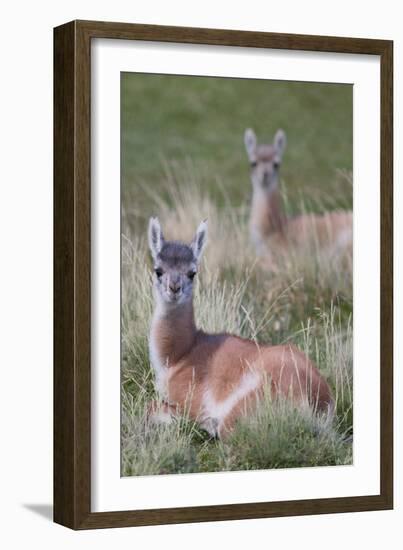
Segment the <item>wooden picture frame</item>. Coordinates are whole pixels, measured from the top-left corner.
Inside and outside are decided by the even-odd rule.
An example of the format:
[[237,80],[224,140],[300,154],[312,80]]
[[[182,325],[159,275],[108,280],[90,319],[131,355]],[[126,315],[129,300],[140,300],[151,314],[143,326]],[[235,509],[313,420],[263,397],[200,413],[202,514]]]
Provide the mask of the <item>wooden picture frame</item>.
[[[54,29],[54,341],[54,521],[73,529],[82,529],[255,518],[392,509],[393,503],[393,258],[393,42],[380,40],[284,34],[83,21],[73,21]],[[90,369],[91,347],[91,250],[90,229],[91,225],[90,122],[91,39],[104,38],[245,47],[363,54],[380,56],[381,72],[381,308],[381,451],[380,494],[351,497],[161,509],[91,512],[91,416]]]

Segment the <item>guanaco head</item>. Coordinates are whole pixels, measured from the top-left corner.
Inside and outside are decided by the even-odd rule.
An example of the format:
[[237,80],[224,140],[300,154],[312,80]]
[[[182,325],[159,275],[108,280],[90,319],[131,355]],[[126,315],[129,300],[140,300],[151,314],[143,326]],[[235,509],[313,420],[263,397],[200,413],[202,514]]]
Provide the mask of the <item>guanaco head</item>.
[[286,136],[284,131],[279,128],[276,133],[272,144],[258,144],[256,136],[252,129],[246,129],[244,136],[244,141],[250,164],[251,170],[251,180],[255,192],[260,191],[268,194],[278,187],[279,171],[283,155],[286,145]]
[[157,299],[161,299],[164,303],[173,304],[180,304],[192,299],[193,281],[196,275],[202,253],[207,240],[207,221],[205,220],[199,224],[195,237],[189,245],[179,242],[165,240],[162,231],[158,218],[151,218],[149,222],[148,235],[150,249],[154,264],[154,272],[153,281],[154,289]]

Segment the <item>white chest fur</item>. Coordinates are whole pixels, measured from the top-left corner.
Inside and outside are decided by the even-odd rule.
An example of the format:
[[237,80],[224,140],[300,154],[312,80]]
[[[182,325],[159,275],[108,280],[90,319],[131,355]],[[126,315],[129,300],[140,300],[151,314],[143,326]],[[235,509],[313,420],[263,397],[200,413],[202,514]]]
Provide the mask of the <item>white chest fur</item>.
[[155,328],[158,321],[158,317],[154,316],[150,331],[149,346],[150,359],[155,377],[155,386],[158,393],[161,398],[167,398],[168,388],[168,367],[167,360],[165,360],[160,356],[157,339],[156,330]]

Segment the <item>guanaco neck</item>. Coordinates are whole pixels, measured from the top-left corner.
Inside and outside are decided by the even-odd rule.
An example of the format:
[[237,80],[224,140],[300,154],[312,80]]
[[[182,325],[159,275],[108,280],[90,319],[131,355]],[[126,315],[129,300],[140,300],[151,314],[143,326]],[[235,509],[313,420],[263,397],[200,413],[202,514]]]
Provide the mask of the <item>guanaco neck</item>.
[[264,239],[274,233],[278,233],[283,234],[285,230],[287,220],[283,210],[281,197],[277,188],[269,193],[255,189],[253,193],[251,209],[251,216],[250,223],[252,233],[258,238]]
[[192,299],[182,304],[174,305],[164,303],[159,297],[154,313],[151,328],[151,333],[150,338],[152,347],[158,356],[160,362],[166,367],[171,366],[190,351],[194,344],[197,333],[194,317],[193,304]]

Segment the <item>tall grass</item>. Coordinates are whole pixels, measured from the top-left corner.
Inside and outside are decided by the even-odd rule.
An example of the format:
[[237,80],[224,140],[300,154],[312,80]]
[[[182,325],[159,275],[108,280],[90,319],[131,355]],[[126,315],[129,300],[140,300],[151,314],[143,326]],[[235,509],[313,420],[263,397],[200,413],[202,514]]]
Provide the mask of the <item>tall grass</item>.
[[[149,207],[145,214],[126,208],[123,213],[122,264],[122,475],[145,475],[149,474],[348,464],[352,462],[352,276],[351,263],[331,262],[317,248],[304,255],[293,250],[286,263],[280,263],[277,271],[269,273],[262,262],[257,260],[248,238],[247,207],[235,207],[218,182],[216,191],[221,195],[213,198],[189,160],[183,165],[164,163],[165,183],[158,196],[143,189],[148,198]],[[170,425],[151,425],[147,419],[147,404],[156,397],[148,352],[148,335],[153,306],[151,292],[151,269],[146,240],[148,215],[158,215],[167,238],[190,241],[200,220],[209,218],[209,241],[195,291],[195,311],[197,324],[208,332],[226,331],[267,343],[280,343],[292,341],[301,347],[316,363],[332,387],[336,401],[336,413],[333,423],[315,416],[309,408],[296,407],[286,400],[273,401],[266,395],[253,415],[241,420],[230,438],[224,442],[212,440],[192,421],[185,417],[177,419]]]

